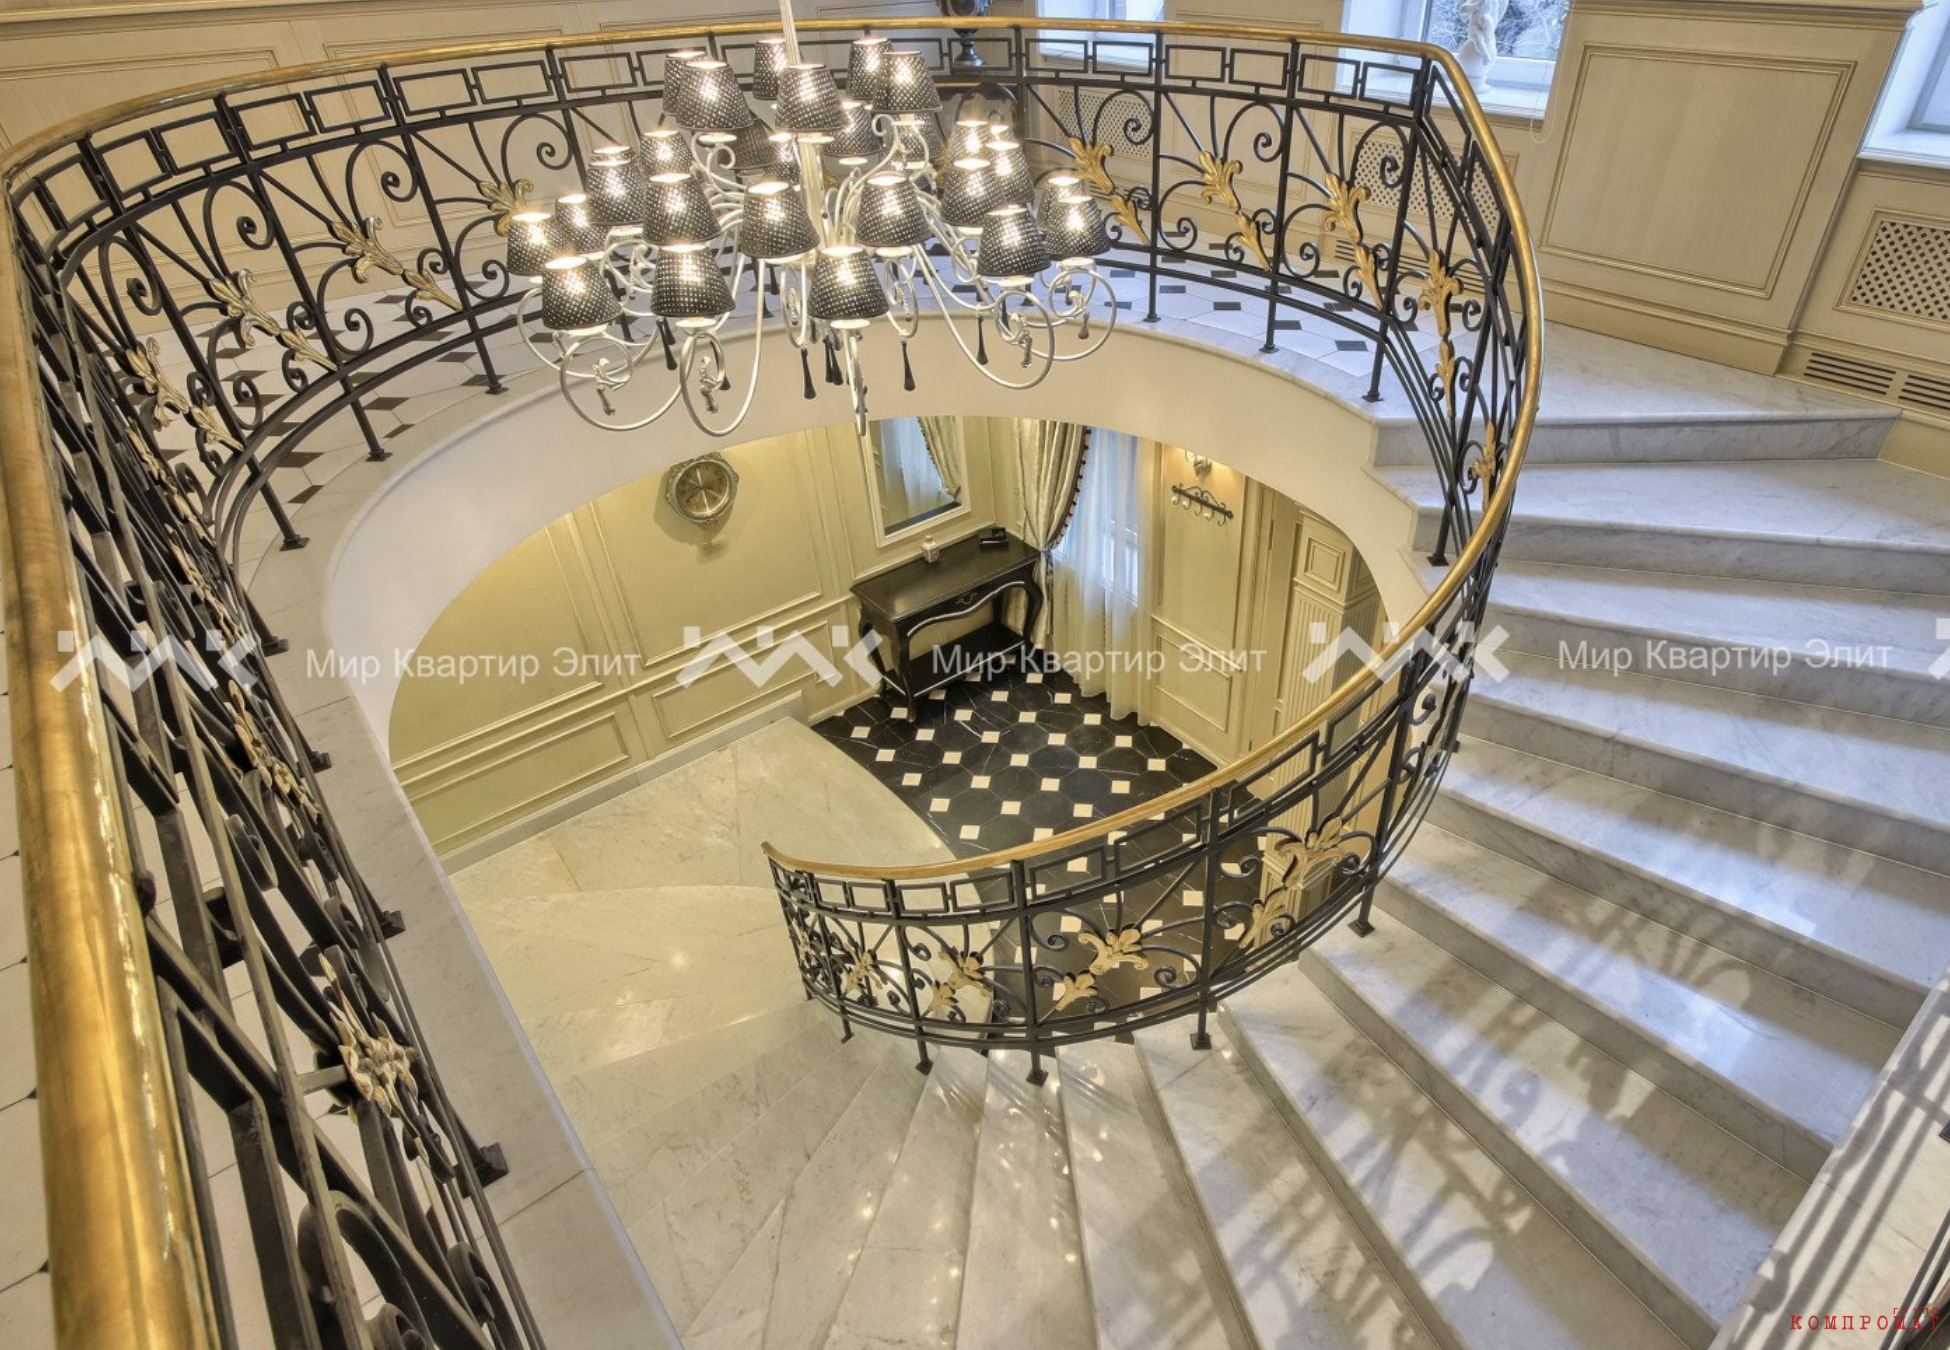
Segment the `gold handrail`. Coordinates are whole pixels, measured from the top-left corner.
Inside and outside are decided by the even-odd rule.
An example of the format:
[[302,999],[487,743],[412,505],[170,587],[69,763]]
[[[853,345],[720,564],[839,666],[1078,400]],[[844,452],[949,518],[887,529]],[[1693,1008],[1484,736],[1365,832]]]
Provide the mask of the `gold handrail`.
[[[65,631],[85,646],[87,627],[45,428],[12,211],[0,208],[0,524],[4,524],[4,601],[43,1162],[57,1343],[80,1350],[205,1350],[218,1344],[214,1308],[127,841],[123,836],[99,688],[86,660],[66,687],[56,687],[67,658],[54,639]],[[1536,413],[1541,363],[1541,298],[1527,226],[1507,168],[1461,68],[1445,50],[1393,39],[1232,24],[1155,25],[1081,20],[995,19],[808,20],[802,31],[1048,29],[1214,37],[1391,52],[1439,63],[1459,95],[1459,115],[1479,144],[1513,232],[1517,278],[1527,317],[1524,397],[1509,436],[1505,473],[1454,567],[1384,658],[1395,654],[1452,599],[1506,514]],[[774,23],[684,23],[540,41],[517,39],[327,60],[205,82],[118,103],[46,129],[0,153],[0,191],[9,198],[18,173],[55,147],[126,120],[220,94],[235,94],[379,66],[714,35],[728,37],[775,32]],[[1373,679],[1356,675],[1303,722],[1242,759],[1164,798],[1034,845],[941,865],[876,869],[812,863],[765,849],[782,867],[866,880],[945,878],[1072,845],[1171,808],[1253,770],[1371,692]]]
[[0,211],[0,519],[4,519],[5,628],[43,1173],[56,1340],[63,1347],[128,1347],[132,1350],[214,1350],[219,1341],[144,926],[114,784],[101,698],[92,663],[60,651],[56,635],[69,633],[84,653],[88,629],[43,424],[11,212]]

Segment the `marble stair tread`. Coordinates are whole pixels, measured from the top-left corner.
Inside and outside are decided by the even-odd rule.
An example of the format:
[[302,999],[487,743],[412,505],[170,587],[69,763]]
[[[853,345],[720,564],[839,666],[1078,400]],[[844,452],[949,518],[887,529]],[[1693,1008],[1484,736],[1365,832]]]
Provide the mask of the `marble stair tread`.
[[1465,736],[1428,818],[1449,830],[1757,964],[1895,1026],[1905,1025],[1950,958],[1950,878],[1595,773],[1585,768]]
[[1059,1070],[1052,1066],[1043,1085],[1029,1083],[1030,1057],[1023,1051],[994,1051],[990,1056],[956,1345],[966,1350],[1018,1350],[1029,1345],[1089,1350],[1098,1344],[1092,1298],[1086,1283],[1082,1240],[1068,1158]]
[[892,1177],[875,1213],[826,1345],[831,1350],[914,1350],[955,1345],[987,1082],[987,1062],[973,1050],[939,1049],[911,1118]]
[[[1938,594],[1950,592],[1950,482],[1876,459],[1597,465],[1543,463],[1525,467],[1505,559],[1628,567]],[[1432,543],[1441,489],[1434,469],[1416,466],[1377,469],[1387,482],[1423,513],[1423,543]]]
[[1146,1350],[1167,1345],[1183,1350],[1228,1350],[1252,1346],[1227,1292],[1224,1275],[1156,1105],[1136,1048],[1101,1040],[1064,1048],[1060,1053],[1068,1149],[1101,1350]]
[[[625,1226],[675,1325],[688,1326],[771,1217],[809,1161],[895,1045],[885,1037],[856,1037],[795,1085],[697,1171]],[[709,1120],[700,1120],[700,1130],[711,1128]]]
[[891,1044],[882,1047],[872,1074],[800,1170],[733,1267],[683,1332],[686,1350],[815,1350],[826,1343],[927,1081]]
[[[1501,564],[1493,586],[1491,622],[1511,625],[1510,649],[1554,656],[1562,644],[1603,643],[1630,649],[1638,671],[1656,670],[1671,677],[1908,720],[1950,725],[1950,692],[1932,671],[1950,646],[1937,630],[1946,608],[1943,598],[1909,593],[1795,586],[1733,578],[1511,561]],[[1687,649],[1731,648],[1771,654],[1768,663],[1730,659],[1720,672],[1691,666]]]
[[1379,900],[1388,917],[1414,928],[1795,1173],[1811,1178],[1849,1123],[1898,1037],[1897,1030],[1497,853],[1426,823],[1383,882]]
[[1241,1062],[1224,1027],[1214,1026],[1212,1050],[1191,1050],[1182,1026],[1169,1025],[1138,1033],[1138,1045],[1184,1171],[1227,1270],[1228,1280],[1258,1346],[1286,1350],[1433,1350],[1434,1343],[1310,1156],[1301,1148],[1263,1087]]
[[1950,730],[1647,675],[1570,668],[1551,657],[1499,652],[1505,674],[1474,682],[1468,728],[1473,735],[1518,749],[1580,763],[1596,771],[1923,867],[1937,866],[1950,850],[1950,795],[1941,791],[1941,769],[1950,753]]
[[1706,1350],[1805,1192],[1805,1183],[1436,945],[1400,924],[1383,924],[1363,940],[1320,943],[1302,957],[1301,968],[1315,984],[1672,1330],[1697,1350]]
[[1225,1014],[1241,1052],[1266,1085],[1282,1115],[1362,1229],[1436,1341],[1450,1350],[1676,1350],[1682,1343],[1421,1089],[1297,970],[1282,970],[1228,1000]]

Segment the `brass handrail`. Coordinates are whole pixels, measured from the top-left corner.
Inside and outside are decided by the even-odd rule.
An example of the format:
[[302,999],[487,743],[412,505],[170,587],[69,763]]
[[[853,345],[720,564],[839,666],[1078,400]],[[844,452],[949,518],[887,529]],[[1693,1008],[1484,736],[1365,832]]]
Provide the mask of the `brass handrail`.
[[[118,813],[100,689],[85,659],[64,685],[56,683],[69,663],[54,638],[63,631],[86,643],[86,622],[60,502],[20,269],[21,246],[10,205],[0,211],[0,385],[0,518],[4,523],[5,613],[43,1157],[56,1335],[62,1346],[198,1350],[218,1344],[214,1305],[143,929],[142,907]],[[1147,25],[1112,21],[929,18],[875,20],[824,19],[804,22],[803,31],[1048,30],[1215,37],[1396,53],[1441,65],[1458,95],[1457,111],[1478,143],[1514,235],[1517,282],[1527,315],[1521,412],[1507,432],[1505,469],[1469,540],[1434,595],[1382,656],[1393,657],[1454,597],[1505,519],[1536,414],[1541,360],[1541,295],[1526,220],[1488,124],[1453,56],[1437,48],[1401,40],[1235,24]],[[421,62],[715,35],[728,38],[777,31],[772,23],[702,24],[691,22],[554,39],[463,44],[301,64],[124,101],[43,130],[0,153],[0,188],[10,204],[16,176],[51,149],[139,115],[158,113],[202,97],[275,87],[307,78]],[[1266,762],[1375,691],[1375,676],[1347,680],[1313,715],[1249,755],[1162,799],[1033,845],[939,865],[877,869],[806,862],[765,849],[782,866],[841,878],[909,880],[954,876],[1071,846],[1206,794]]]

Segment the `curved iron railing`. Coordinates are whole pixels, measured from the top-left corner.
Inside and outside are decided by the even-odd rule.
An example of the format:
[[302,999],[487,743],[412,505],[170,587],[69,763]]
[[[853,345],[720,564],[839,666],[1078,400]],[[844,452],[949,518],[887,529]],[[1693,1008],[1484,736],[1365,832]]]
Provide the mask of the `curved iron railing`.
[[1518,201],[1470,89],[1448,53],[1407,43],[1354,52],[1262,30],[1096,26],[1060,45],[1068,63],[1039,61],[1018,41],[990,77],[1017,91],[1032,141],[1067,160],[1109,201],[1123,257],[1144,268],[1153,319],[1161,282],[1179,277],[1247,296],[1263,314],[1267,351],[1284,316],[1343,330],[1374,345],[1370,398],[1391,378],[1413,407],[1444,489],[1435,563],[1462,547],[1438,590],[1367,669],[1263,748],[1188,787],[1048,840],[935,866],[875,868],[808,861],[768,850],[804,986],[846,1023],[913,1037],[925,1069],[931,1044],[1028,1048],[1035,1078],[1052,1047],[1192,1015],[1199,1045],[1216,1001],[1288,960],[1352,911],[1365,929],[1375,885],[1418,824],[1454,747],[1477,633],[1538,391],[1542,315],[1535,267]]
[[[517,295],[500,266],[498,232],[539,177],[579,177],[586,149],[657,120],[664,52],[707,43],[746,69],[759,24],[476,45],[284,70],[123,104],[21,143],[0,161],[0,418],[9,670],[29,941],[57,1335],[63,1347],[400,1344],[486,1348],[540,1344],[483,1191],[496,1166],[456,1120],[385,943],[397,920],[363,880],[331,816],[325,758],[311,751],[264,662],[277,645],[239,581],[237,559],[260,536],[302,545],[283,503],[327,433],[385,458],[379,413],[424,364],[471,351],[493,393]],[[1292,313],[1377,341],[1375,386],[1391,371],[1415,407],[1445,487],[1441,551],[1462,550],[1441,588],[1390,649],[1391,669],[1351,681],[1305,723],[1210,780],[1084,832],[944,868],[858,869],[773,858],[807,989],[859,1024],[936,1042],[1050,1046],[1193,1011],[1268,969],[1366,899],[1435,788],[1467,689],[1469,652],[1536,399],[1540,315],[1534,266],[1508,177],[1453,61],[1427,47],[1364,40],[1358,53],[1270,29],[1064,24],[1065,37],[1022,22],[884,23],[927,52],[945,88],[974,79],[955,59],[979,52],[984,80],[1013,91],[1046,164],[1079,170],[1119,219],[1119,263],[1145,272],[1153,313],[1161,283],[1188,276],[1263,307],[1267,337]],[[802,40],[839,65],[858,24],[806,24]],[[219,1238],[226,1204],[249,1218]]]

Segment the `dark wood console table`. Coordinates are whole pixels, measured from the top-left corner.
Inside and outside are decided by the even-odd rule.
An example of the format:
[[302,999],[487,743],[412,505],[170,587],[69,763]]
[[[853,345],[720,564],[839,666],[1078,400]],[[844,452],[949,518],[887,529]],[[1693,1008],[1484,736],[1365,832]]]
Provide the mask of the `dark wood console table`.
[[[1018,590],[1026,597],[1025,631],[1032,632],[1045,599],[1039,577],[1040,551],[1011,535],[1002,547],[982,548],[973,536],[943,547],[934,563],[920,557],[860,580],[851,589],[861,608],[861,634],[877,633],[880,643],[872,655],[889,688],[910,703],[969,672],[998,662],[1027,647],[1025,638],[1007,626],[1002,606]],[[918,652],[912,647],[915,636],[930,627],[972,614],[987,607],[989,621],[966,634]]]

